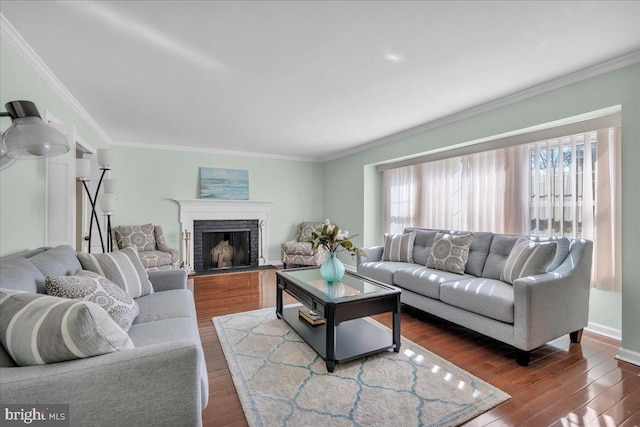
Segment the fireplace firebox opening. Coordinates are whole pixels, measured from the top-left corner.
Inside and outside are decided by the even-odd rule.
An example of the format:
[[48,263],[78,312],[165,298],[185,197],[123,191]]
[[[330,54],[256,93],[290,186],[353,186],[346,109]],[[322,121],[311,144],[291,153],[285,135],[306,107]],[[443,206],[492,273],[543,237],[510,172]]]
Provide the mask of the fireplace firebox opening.
[[222,269],[230,269],[257,266],[259,253],[259,228],[257,220],[194,220],[194,268],[196,273]]
[[239,230],[237,231],[213,232],[207,232],[203,233],[203,258],[204,270],[245,266],[249,266],[251,253],[250,242],[250,230]]

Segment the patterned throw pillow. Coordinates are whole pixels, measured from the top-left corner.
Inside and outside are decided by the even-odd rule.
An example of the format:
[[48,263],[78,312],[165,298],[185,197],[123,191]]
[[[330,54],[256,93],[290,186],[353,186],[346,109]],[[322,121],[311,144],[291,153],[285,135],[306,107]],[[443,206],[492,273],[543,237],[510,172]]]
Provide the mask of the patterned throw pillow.
[[134,348],[130,338],[107,314],[103,309],[94,303],[88,301],[72,300],[34,293],[0,289],[0,340],[5,349],[19,366],[39,365],[83,358]]
[[47,276],[45,282],[48,295],[71,299],[78,299],[95,303],[104,309],[107,313],[124,331],[128,331],[139,312],[139,308],[136,302],[122,289],[107,279],[93,272],[82,270],[78,270],[74,276]]
[[156,249],[156,242],[154,230],[154,227],[151,223],[139,226],[119,226],[115,227],[116,242],[119,248],[133,247],[138,251],[150,251]]
[[385,234],[385,240],[383,252],[383,261],[391,261],[413,263],[413,252],[416,232],[397,235]]
[[460,235],[456,235],[441,233],[437,233],[426,264],[427,267],[459,274],[464,274],[470,246],[473,239],[473,233]]
[[136,298],[153,293],[153,288],[150,282],[136,250],[132,248],[126,248],[121,251],[101,254],[93,254],[81,252],[77,254],[78,258],[82,265],[83,269],[94,272],[110,280],[128,293],[132,298]]
[[541,243],[537,243],[523,237],[517,240],[510,252],[505,263],[501,276],[501,280],[513,284],[513,282],[519,278],[529,276],[546,273],[555,257],[558,245],[555,241]]

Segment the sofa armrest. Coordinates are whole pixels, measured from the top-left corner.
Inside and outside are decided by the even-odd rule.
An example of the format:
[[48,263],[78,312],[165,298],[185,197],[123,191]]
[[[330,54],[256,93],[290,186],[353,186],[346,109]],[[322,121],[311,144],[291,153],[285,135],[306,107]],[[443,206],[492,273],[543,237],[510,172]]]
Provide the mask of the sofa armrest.
[[514,346],[523,350],[532,350],[562,335],[577,331],[585,327],[588,322],[592,252],[592,242],[585,240],[574,240],[572,244],[567,260],[554,271],[539,275],[520,278],[514,282]]
[[171,269],[173,270],[151,271],[147,273],[155,292],[176,289],[187,289],[187,271],[180,269]]
[[374,262],[381,261],[382,259],[384,247],[382,246],[374,246],[376,247],[363,248],[364,253],[365,251],[366,256],[357,255],[357,265],[365,262]]
[[70,404],[69,417],[70,426],[161,425],[201,425],[201,409],[200,352],[197,344],[187,340],[156,344],[84,359],[39,366],[8,368],[0,368],[0,389],[3,403],[23,403]]

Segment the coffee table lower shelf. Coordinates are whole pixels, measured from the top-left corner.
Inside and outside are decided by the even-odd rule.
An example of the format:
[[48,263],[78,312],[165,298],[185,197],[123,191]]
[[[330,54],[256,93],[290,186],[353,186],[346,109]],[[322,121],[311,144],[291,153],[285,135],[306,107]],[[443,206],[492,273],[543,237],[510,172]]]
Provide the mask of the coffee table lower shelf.
[[[335,358],[334,363],[341,364],[390,349],[395,349],[390,331],[381,328],[373,323],[362,318],[341,322],[335,329],[336,333]],[[299,317],[298,310],[304,306],[296,306],[283,309],[283,318],[286,322],[322,359],[326,361],[326,330],[327,324],[312,325]]]

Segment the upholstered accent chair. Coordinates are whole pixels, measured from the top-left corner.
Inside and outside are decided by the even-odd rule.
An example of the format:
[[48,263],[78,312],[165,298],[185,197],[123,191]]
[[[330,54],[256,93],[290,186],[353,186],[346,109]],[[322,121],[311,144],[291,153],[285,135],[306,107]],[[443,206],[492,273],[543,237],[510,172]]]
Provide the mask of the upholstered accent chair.
[[302,222],[298,224],[296,238],[293,240],[282,242],[281,247],[281,258],[285,268],[290,264],[310,266],[322,264],[328,257],[328,251],[320,246],[317,250],[313,250],[310,242],[304,241],[311,236],[312,231],[322,227],[325,222]]
[[113,229],[113,239],[116,243],[114,250],[123,249],[127,247],[131,247],[137,250],[141,261],[147,271],[168,270],[173,269],[178,267],[179,257],[179,251],[168,246],[165,241],[162,227],[158,225],[148,224],[143,225],[118,226]]

